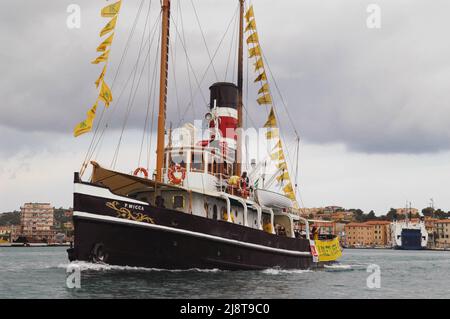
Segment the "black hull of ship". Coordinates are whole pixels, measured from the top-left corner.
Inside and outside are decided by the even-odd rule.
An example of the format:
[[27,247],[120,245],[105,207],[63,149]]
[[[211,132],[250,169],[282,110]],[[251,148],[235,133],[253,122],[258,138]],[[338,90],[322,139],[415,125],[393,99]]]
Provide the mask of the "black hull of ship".
[[[213,220],[168,209],[157,208],[149,205],[136,205],[140,208],[138,217],[148,220],[144,222],[117,217],[117,210],[110,208],[111,199],[81,194],[74,194],[74,247],[69,250],[69,259],[93,262],[102,262],[115,265],[164,269],[211,269],[215,268],[229,270],[253,270],[277,267],[288,269],[308,269],[318,267],[319,263],[314,263],[310,251],[309,241],[305,239],[297,239],[277,236],[224,221]],[[127,207],[127,202],[115,201],[116,208]]]

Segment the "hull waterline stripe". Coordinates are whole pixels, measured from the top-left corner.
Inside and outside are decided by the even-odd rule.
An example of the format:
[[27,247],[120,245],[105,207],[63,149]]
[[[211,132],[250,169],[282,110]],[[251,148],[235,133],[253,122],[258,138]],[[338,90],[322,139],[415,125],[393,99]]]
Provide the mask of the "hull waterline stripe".
[[146,228],[157,229],[163,231],[177,233],[195,237],[203,238],[235,245],[240,246],[256,249],[291,255],[298,256],[311,256],[310,252],[305,252],[295,251],[283,249],[274,248],[256,244],[239,241],[206,234],[191,231],[180,229],[159,225],[145,223],[113,217],[77,211],[73,211],[73,216],[86,219],[97,220],[105,221],[113,223],[126,224],[133,225]]

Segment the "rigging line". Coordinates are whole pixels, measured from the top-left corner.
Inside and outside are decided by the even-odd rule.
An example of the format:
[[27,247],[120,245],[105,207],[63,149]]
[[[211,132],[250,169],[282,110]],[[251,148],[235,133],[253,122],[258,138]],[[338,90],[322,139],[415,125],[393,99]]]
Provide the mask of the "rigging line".
[[[143,5],[145,1],[146,0],[141,0],[140,7],[139,5],[138,13],[133,24],[131,34],[130,32],[130,36],[127,40],[125,47],[124,53],[121,58],[117,71],[114,77],[113,81],[111,85],[111,89],[113,89],[121,67],[128,51],[130,42],[131,42],[132,36],[134,33],[137,25],[138,19],[142,10]],[[151,2],[150,0],[150,4],[151,6]]]
[[297,137],[300,138],[300,136],[296,128],[288,109],[287,104],[286,104],[282,94],[281,95],[281,90],[280,90],[277,82],[276,79],[273,74],[267,59],[263,53],[262,51],[262,55],[265,62],[267,66],[271,77],[275,85],[277,92],[280,97],[280,99],[288,117],[291,125]]
[[[120,94],[119,93],[119,98],[116,100],[115,105],[119,105],[119,103],[124,93],[127,88],[134,73],[136,68],[137,68],[138,64],[136,63],[133,67],[131,72],[127,80],[126,81],[124,86]],[[117,108],[113,108],[111,113],[109,113],[109,116],[103,129],[102,135],[109,128],[108,124],[113,115],[114,115]],[[154,34],[157,30],[157,27],[159,22],[158,18],[153,27],[153,30]],[[149,43],[150,40],[146,42],[145,46],[147,46],[147,43],[151,48],[152,43]]]
[[[141,145],[138,159],[138,163],[137,167],[140,167],[141,160],[143,147],[145,138],[145,135],[147,131],[147,128],[150,108],[151,90],[152,85],[151,78],[152,80],[151,73],[151,63],[148,63],[148,89],[147,94],[148,104],[146,108],[146,115],[144,123],[144,128],[142,136]],[[149,27],[149,32],[148,36],[150,41],[151,35],[151,30]],[[148,47],[149,54],[151,54],[151,46]],[[150,11],[151,4],[151,0],[150,0],[149,5],[149,9]]]
[[[125,113],[125,117],[116,151],[115,155],[115,160],[113,159],[114,163],[113,168],[114,169],[117,163],[118,156],[123,136],[124,131],[127,124],[130,113],[134,102],[134,98],[138,89],[140,82],[140,76],[139,81],[136,85],[136,88],[133,95],[133,90],[137,73],[137,67],[134,74],[131,88],[126,111]],[[144,44],[144,40],[146,33],[147,26],[150,14],[150,6],[145,20],[144,29],[142,36],[138,53],[137,62],[138,66],[141,57],[142,51]],[[143,63],[141,74],[141,77],[150,53],[150,49]]]
[[[194,78],[198,86],[199,88],[200,86],[200,82],[199,82],[194,70],[194,69],[187,53],[187,49],[186,49],[184,41],[181,41],[180,39],[180,41],[185,52],[187,56],[187,61],[191,69],[194,76]],[[171,16],[171,20],[174,25],[175,25],[175,29],[178,34],[179,34],[179,31],[176,23]],[[207,102],[206,99],[203,94],[203,93],[201,94],[206,105]]]
[[157,61],[159,61],[160,54],[160,40],[161,40],[158,36],[157,50],[156,52],[155,67],[153,91],[154,92],[153,97],[153,105],[152,109],[151,126],[149,132],[149,141],[148,145],[147,162],[147,170],[151,169],[150,168],[150,158],[151,150],[153,142],[152,135],[154,127],[154,123],[155,107],[157,103],[157,96],[156,92],[157,88],[157,74],[158,76],[157,67]]
[[[86,162],[90,160],[95,152],[95,147],[92,151],[92,147],[95,145],[94,144],[98,145],[98,141],[97,143],[94,142],[96,139],[98,133],[98,129],[100,128],[103,118],[103,113],[104,115],[105,107],[102,111],[100,119],[97,123],[95,131],[91,141],[90,145],[86,154],[85,161],[83,165],[87,165]],[[121,57],[121,61],[123,60],[128,50],[128,46],[134,34],[135,28],[136,25],[141,12],[144,1],[145,0],[142,0],[135,17],[133,26],[125,46],[124,52],[123,52]],[[111,86],[112,89],[113,87],[116,79],[121,68],[122,63],[120,63],[116,71],[113,82]],[[103,131],[101,135],[102,137],[103,135]]]
[[[196,77],[197,83],[197,87],[194,96],[194,98],[198,91],[199,92],[200,92],[206,105],[208,104],[201,90],[200,89],[201,84],[204,80],[210,67],[211,67],[211,62],[207,67],[201,79],[200,83],[198,83],[198,81]],[[234,14],[232,18],[230,21],[224,34],[221,39],[220,43],[215,51],[212,59],[214,60],[223,42],[234,19]],[[191,99],[191,100],[188,104],[182,117],[184,119],[185,116],[190,107],[192,107],[193,103],[193,99]],[[176,30],[178,33],[178,29],[176,26]],[[235,16],[236,15],[238,11],[236,10]],[[192,65],[189,63],[191,67],[192,69]],[[193,71],[194,75],[195,77],[195,74]]]
[[[177,82],[176,77],[176,68],[174,59],[174,55],[172,49],[172,45],[169,45],[170,56],[171,58],[171,63],[172,67],[171,67],[174,80],[174,84],[176,100],[177,114],[181,114],[179,98]],[[171,43],[173,42],[170,39]]]
[[[186,69],[188,77],[188,80],[190,92],[190,100],[193,101],[193,91],[192,82],[191,78],[189,65],[188,61],[188,57],[187,50],[184,50],[185,56]],[[180,17],[181,22],[182,36],[184,43],[186,43],[186,38],[185,33],[183,16],[180,1],[178,1],[178,5],[179,9]],[[181,118],[178,120],[180,120],[179,123],[181,123]],[[195,110],[194,112],[194,119],[195,117]],[[176,125],[179,126],[179,125],[180,124]],[[178,34],[177,32],[176,35]]]
[[115,156],[113,170],[117,164],[118,157],[124,130],[125,126],[126,127],[129,117],[129,115],[134,105],[135,98],[140,85],[142,76],[144,72],[145,65],[146,65],[149,58],[149,54],[147,54],[145,58],[143,68],[141,71],[136,84],[136,88],[134,89],[134,93],[132,93],[131,92],[132,96],[129,107],[126,114],[125,122],[123,126],[122,133],[120,137],[118,147],[116,148],[116,152]]
[[[175,38],[172,44],[172,38],[168,38],[171,43],[169,46],[169,50],[170,52],[169,56],[171,57],[171,67],[173,74],[175,90],[176,100],[177,114],[181,114],[180,105],[179,95],[178,90],[178,84],[176,76],[176,69],[177,71],[176,64],[177,60],[176,58],[177,52],[178,34],[175,34]],[[176,20],[178,24],[178,15],[176,15]],[[178,7],[177,5],[177,11],[175,12],[178,12],[179,5]]]
[[[274,101],[272,97],[272,104],[275,114],[276,118],[279,120],[281,119],[278,114],[275,102]],[[285,159],[286,163],[287,164],[291,159],[289,148],[282,147],[283,152],[285,150],[287,154],[288,159]],[[261,54],[266,63],[273,78],[273,76],[271,72],[270,67],[263,53],[263,51],[260,44],[260,46]],[[279,125],[278,124],[278,129],[280,134],[280,138],[278,139],[282,140],[284,139],[284,135],[280,129]],[[297,130],[296,132],[295,126],[293,126],[295,134],[298,138]],[[268,113],[268,106],[266,106],[266,113]],[[263,80],[260,80],[260,84],[262,85]],[[266,82],[269,84],[269,80],[267,78]],[[289,116],[289,118],[292,125],[292,120]],[[289,181],[292,185],[292,182],[290,178]],[[255,33],[256,32],[258,32],[256,27]],[[255,55],[255,60],[257,60],[257,58]],[[271,92],[268,93],[272,96]],[[259,74],[263,74],[261,73],[259,72]]]
[[295,139],[297,140],[296,157],[296,164],[295,181],[295,187],[298,188],[298,183],[299,161],[299,154],[300,140],[299,138]]
[[195,16],[203,39],[204,44],[210,60],[211,65],[212,63],[212,68],[215,75],[217,81],[219,81],[216,70],[215,70],[213,62],[209,49],[207,45],[206,39],[204,34],[203,29],[200,23],[199,17],[196,10],[193,0],[190,0]]
[[[235,48],[235,36],[237,32],[236,31],[238,26],[237,22],[234,22],[235,24],[232,34],[230,49],[228,54],[227,63],[225,71],[225,81],[226,83],[228,72],[228,70],[231,58],[231,55],[233,51],[233,48]],[[235,19],[233,20],[237,20],[237,15],[235,15]],[[233,80],[232,78],[231,81]]]
[[[249,90],[249,66],[248,59],[246,59],[246,77],[247,79],[245,89],[245,97],[246,99],[245,104],[248,105],[249,98],[248,94]],[[248,157],[249,154],[248,145],[246,145],[246,153],[247,159],[246,157],[247,167],[247,171],[248,171],[250,167],[249,165],[251,164]],[[245,127],[248,128],[248,116],[246,116],[245,119]]]

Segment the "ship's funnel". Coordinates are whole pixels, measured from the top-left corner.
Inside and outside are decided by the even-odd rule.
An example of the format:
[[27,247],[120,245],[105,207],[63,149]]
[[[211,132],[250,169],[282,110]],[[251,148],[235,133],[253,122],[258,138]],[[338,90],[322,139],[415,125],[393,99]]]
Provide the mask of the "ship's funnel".
[[210,109],[214,108],[215,106],[223,108],[231,108],[236,109],[238,102],[238,88],[235,84],[226,82],[221,82],[213,84],[210,88]]
[[238,88],[235,84],[226,82],[214,83],[210,88],[210,106],[212,117],[213,118],[209,123],[210,128],[216,128],[216,124],[220,134],[219,141],[226,142],[229,148],[234,149],[236,148],[236,143],[237,139],[236,130],[238,122],[237,106],[238,102]]

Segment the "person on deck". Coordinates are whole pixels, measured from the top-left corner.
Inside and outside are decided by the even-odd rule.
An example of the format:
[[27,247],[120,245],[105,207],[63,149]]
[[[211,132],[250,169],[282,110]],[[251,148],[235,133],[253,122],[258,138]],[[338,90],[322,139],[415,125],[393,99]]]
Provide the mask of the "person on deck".
[[164,198],[161,196],[157,196],[156,199],[156,206],[159,208],[165,208],[164,202]]
[[240,181],[240,188],[242,197],[247,198],[249,195],[249,186],[250,182],[246,172],[244,171],[242,174]]

